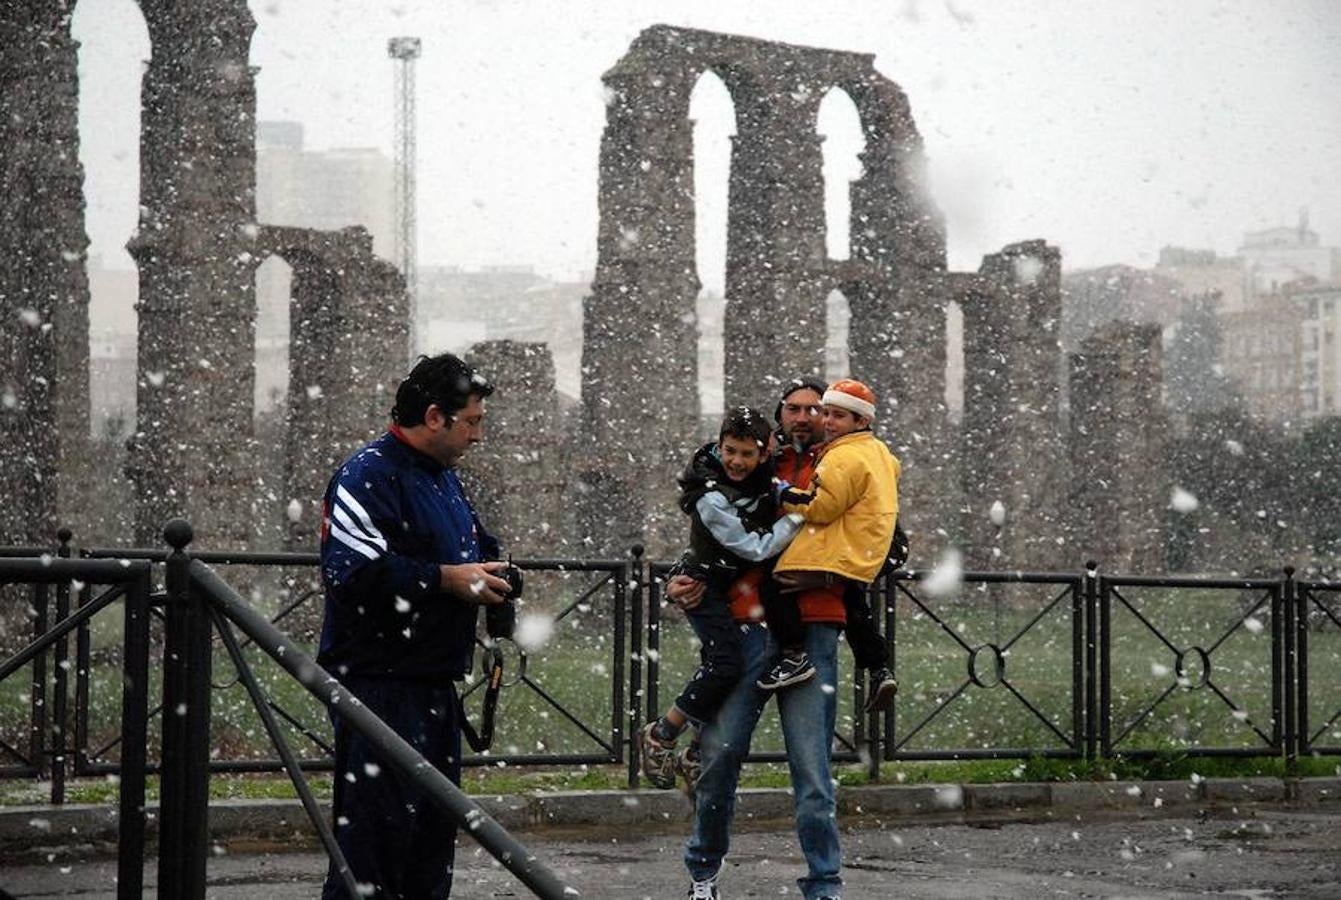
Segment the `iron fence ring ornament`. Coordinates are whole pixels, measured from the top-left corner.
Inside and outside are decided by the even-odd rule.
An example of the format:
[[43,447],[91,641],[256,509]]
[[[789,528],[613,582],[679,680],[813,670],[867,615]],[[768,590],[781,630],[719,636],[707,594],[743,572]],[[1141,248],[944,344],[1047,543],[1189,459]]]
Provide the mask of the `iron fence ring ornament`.
[[[1195,690],[1206,686],[1209,682],[1211,670],[1211,662],[1209,653],[1200,646],[1194,646],[1178,651],[1175,660],[1175,672],[1180,683],[1188,690]],[[1193,654],[1200,661],[1200,673],[1196,681],[1188,677],[1186,661],[1189,654]]]
[[[969,656],[967,666],[969,678],[974,685],[983,688],[990,688],[998,685],[1004,680],[1005,672],[1005,658],[1002,650],[998,645],[991,643],[985,643],[972,649]],[[987,673],[983,673],[979,663],[980,656],[983,651],[990,651],[991,667]]]

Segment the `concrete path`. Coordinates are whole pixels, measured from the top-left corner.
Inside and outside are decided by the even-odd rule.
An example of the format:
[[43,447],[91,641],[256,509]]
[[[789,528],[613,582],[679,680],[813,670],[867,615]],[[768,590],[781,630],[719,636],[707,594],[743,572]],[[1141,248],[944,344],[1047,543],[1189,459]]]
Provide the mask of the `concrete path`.
[[[1081,813],[1036,823],[881,826],[869,819],[845,830],[847,900],[905,898],[1180,897],[1199,896],[1341,898],[1341,810],[1257,810],[1216,814],[1114,819],[1111,814]],[[630,836],[583,829],[525,835],[523,839],[587,897],[629,900],[683,897],[687,883],[679,858],[683,835],[676,832]],[[284,900],[317,896],[325,861],[313,852],[245,853],[235,849],[210,860],[208,897]],[[804,870],[793,834],[769,830],[740,833],[720,880],[723,899],[798,897],[794,879]],[[113,898],[115,867],[110,861],[64,861],[57,856],[45,864],[0,867],[0,885],[17,897],[68,898]],[[459,849],[456,899],[527,897],[525,889],[467,839]],[[155,880],[153,871],[146,873],[150,891]]]

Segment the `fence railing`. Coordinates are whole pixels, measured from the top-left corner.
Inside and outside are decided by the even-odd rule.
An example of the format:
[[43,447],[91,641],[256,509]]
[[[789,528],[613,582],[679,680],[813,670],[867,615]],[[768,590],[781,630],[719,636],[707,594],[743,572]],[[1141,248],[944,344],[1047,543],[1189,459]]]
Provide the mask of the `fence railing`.
[[[0,590],[16,585],[31,587],[34,605],[30,609],[35,625],[34,638],[0,662],[0,688],[8,687],[17,673],[30,668],[31,729],[27,756],[6,742],[0,749],[20,762],[19,771],[35,771],[38,777],[51,776],[53,799],[60,797],[68,755],[65,705],[58,692],[53,716],[46,715],[46,658],[55,655],[56,681],[62,691],[68,687],[64,680],[70,632],[87,627],[90,621],[118,603],[122,606],[121,637],[122,654],[117,678],[120,688],[117,706],[120,712],[119,792],[118,889],[120,897],[140,897],[143,883],[142,869],[145,840],[145,791],[147,744],[148,699],[152,691],[149,660],[150,577],[148,563],[75,560],[43,554],[32,558],[0,558]],[[45,608],[51,586],[57,587],[57,616],[53,623],[46,617]],[[69,611],[69,591],[78,584],[82,599],[76,612]]]
[[[874,774],[882,760],[1138,757],[1161,753],[1231,755],[1341,754],[1341,583],[1296,580],[1289,568],[1277,579],[1157,578],[1101,574],[1092,566],[1078,573],[966,573],[952,591],[930,591],[921,572],[896,572],[877,581],[869,595],[889,640],[900,693],[884,714],[861,715],[864,682],[845,664],[833,758],[866,762]],[[635,551],[625,560],[524,560],[528,583],[521,623],[540,620],[542,633],[507,651],[494,748],[466,758],[465,765],[553,766],[619,764],[635,787],[638,773],[629,738],[678,688],[697,660],[689,629],[665,610],[663,584],[670,567]],[[168,549],[74,549],[65,531],[53,548],[0,548],[0,555],[33,572],[67,572],[65,578],[12,578],[0,602],[12,625],[23,605],[35,639],[61,632],[25,657],[27,687],[0,687],[0,777],[48,780],[52,804],[64,802],[68,777],[125,774],[118,684],[131,652],[116,627],[99,626],[89,608],[106,606],[98,583],[55,564],[80,562],[146,573],[153,592],[146,638],[151,659],[161,661],[174,640],[166,599],[183,588],[168,579]],[[264,709],[240,673],[213,681],[210,697],[179,697],[180,687],[166,681],[148,711],[147,773],[159,773],[168,745],[165,710],[213,706],[210,772],[330,770],[333,756],[326,709],[269,662],[252,637],[244,636],[235,649],[254,662]],[[298,645],[312,649],[321,607],[315,554],[193,552],[235,586],[250,580],[249,601]],[[754,761],[783,759],[778,735],[766,716]],[[231,673],[233,649],[217,628],[208,653]],[[286,761],[267,739],[272,723],[297,743]],[[483,694],[484,678],[476,678],[462,690],[470,714]]]
[[[553,900],[576,893],[402,738],[359,703],[299,645],[273,625],[204,562],[183,552],[191,539],[191,526],[178,520],[164,530],[172,553],[136,552],[140,559],[71,559],[69,554],[0,554],[0,588],[29,587],[33,604],[27,611],[37,624],[35,636],[0,662],[0,687],[7,687],[17,673],[29,670],[35,693],[27,755],[6,741],[0,748],[18,761],[12,772],[42,775],[46,737],[52,738],[45,771],[64,772],[68,747],[65,710],[45,718],[46,657],[68,663],[68,639],[75,630],[88,631],[95,617],[119,601],[125,609],[114,667],[119,688],[120,729],[102,752],[117,748],[120,780],[117,896],[142,897],[146,841],[146,774],[160,774],[157,863],[158,897],[204,898],[209,851],[208,802],[213,753],[211,730],[217,687],[212,681],[217,638],[264,727],[351,900],[362,895],[275,713],[275,707],[233,630],[242,630],[249,645],[328,711],[338,706],[342,720],[365,737],[388,765],[475,839],[537,896]],[[150,622],[156,615],[162,622],[163,642],[157,653],[151,646]],[[53,623],[43,614],[51,586],[57,587],[57,614]],[[161,560],[164,591],[153,592],[151,560]],[[92,680],[81,665],[78,692],[87,698]],[[72,590],[84,598],[72,613],[67,601]],[[159,693],[163,700],[151,714],[148,700]],[[159,763],[150,764],[149,750],[157,742]]]

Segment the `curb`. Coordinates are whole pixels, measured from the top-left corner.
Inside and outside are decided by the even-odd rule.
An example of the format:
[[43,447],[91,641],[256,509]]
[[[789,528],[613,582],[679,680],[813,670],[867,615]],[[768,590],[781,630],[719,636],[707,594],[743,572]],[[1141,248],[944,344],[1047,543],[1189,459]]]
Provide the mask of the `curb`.
[[[1263,778],[1133,782],[1089,782],[917,785],[872,785],[840,788],[837,799],[840,816],[893,824],[916,824],[1029,821],[1086,813],[1139,817],[1276,807],[1315,808],[1341,812],[1341,777],[1295,779]],[[688,798],[676,791],[614,790],[554,792],[516,795],[481,795],[474,798],[488,815],[513,832],[540,832],[572,829],[651,833],[684,831],[692,812]],[[0,854],[9,858],[56,853],[63,857],[97,855],[115,852],[118,812],[111,806],[66,805],[0,808]],[[210,833],[221,852],[255,849],[309,848],[316,845],[315,832],[298,801],[236,800],[210,804]],[[780,788],[751,788],[738,791],[736,817],[742,827],[790,826],[793,816],[791,792]],[[157,806],[148,807],[148,831],[151,842],[157,836]]]

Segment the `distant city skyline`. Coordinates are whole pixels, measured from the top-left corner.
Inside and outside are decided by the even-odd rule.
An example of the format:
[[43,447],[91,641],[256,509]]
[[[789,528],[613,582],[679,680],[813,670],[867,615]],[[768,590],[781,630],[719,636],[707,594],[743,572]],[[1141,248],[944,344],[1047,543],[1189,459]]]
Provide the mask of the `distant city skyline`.
[[[873,53],[878,68],[906,89],[926,147],[933,200],[945,215],[951,268],[976,269],[981,256],[1015,240],[1040,236],[1060,246],[1068,270],[1121,262],[1149,269],[1165,244],[1233,253],[1245,232],[1293,223],[1302,205],[1326,244],[1341,240],[1341,182],[1333,173],[1341,148],[1341,17],[1332,3],[994,3],[851,0],[816,9],[813,4],[628,3],[610,7],[481,2],[452,6],[421,0],[392,3],[271,0],[253,3],[259,119],[300,121],[312,150],[373,146],[390,156],[392,67],[385,57],[386,37],[414,33],[425,40],[419,68],[420,258],[424,264],[467,267],[523,262],[550,277],[570,281],[595,266],[597,152],[605,113],[600,77],[644,27],[658,22]],[[123,248],[136,220],[139,79],[149,40],[133,0],[78,5],[73,28],[80,41],[82,126],[92,248],[112,268],[130,267]],[[700,279],[721,292],[730,105],[720,85],[705,77],[693,101],[699,132]],[[860,142],[850,104],[829,100],[821,118],[833,197],[855,173]]]

